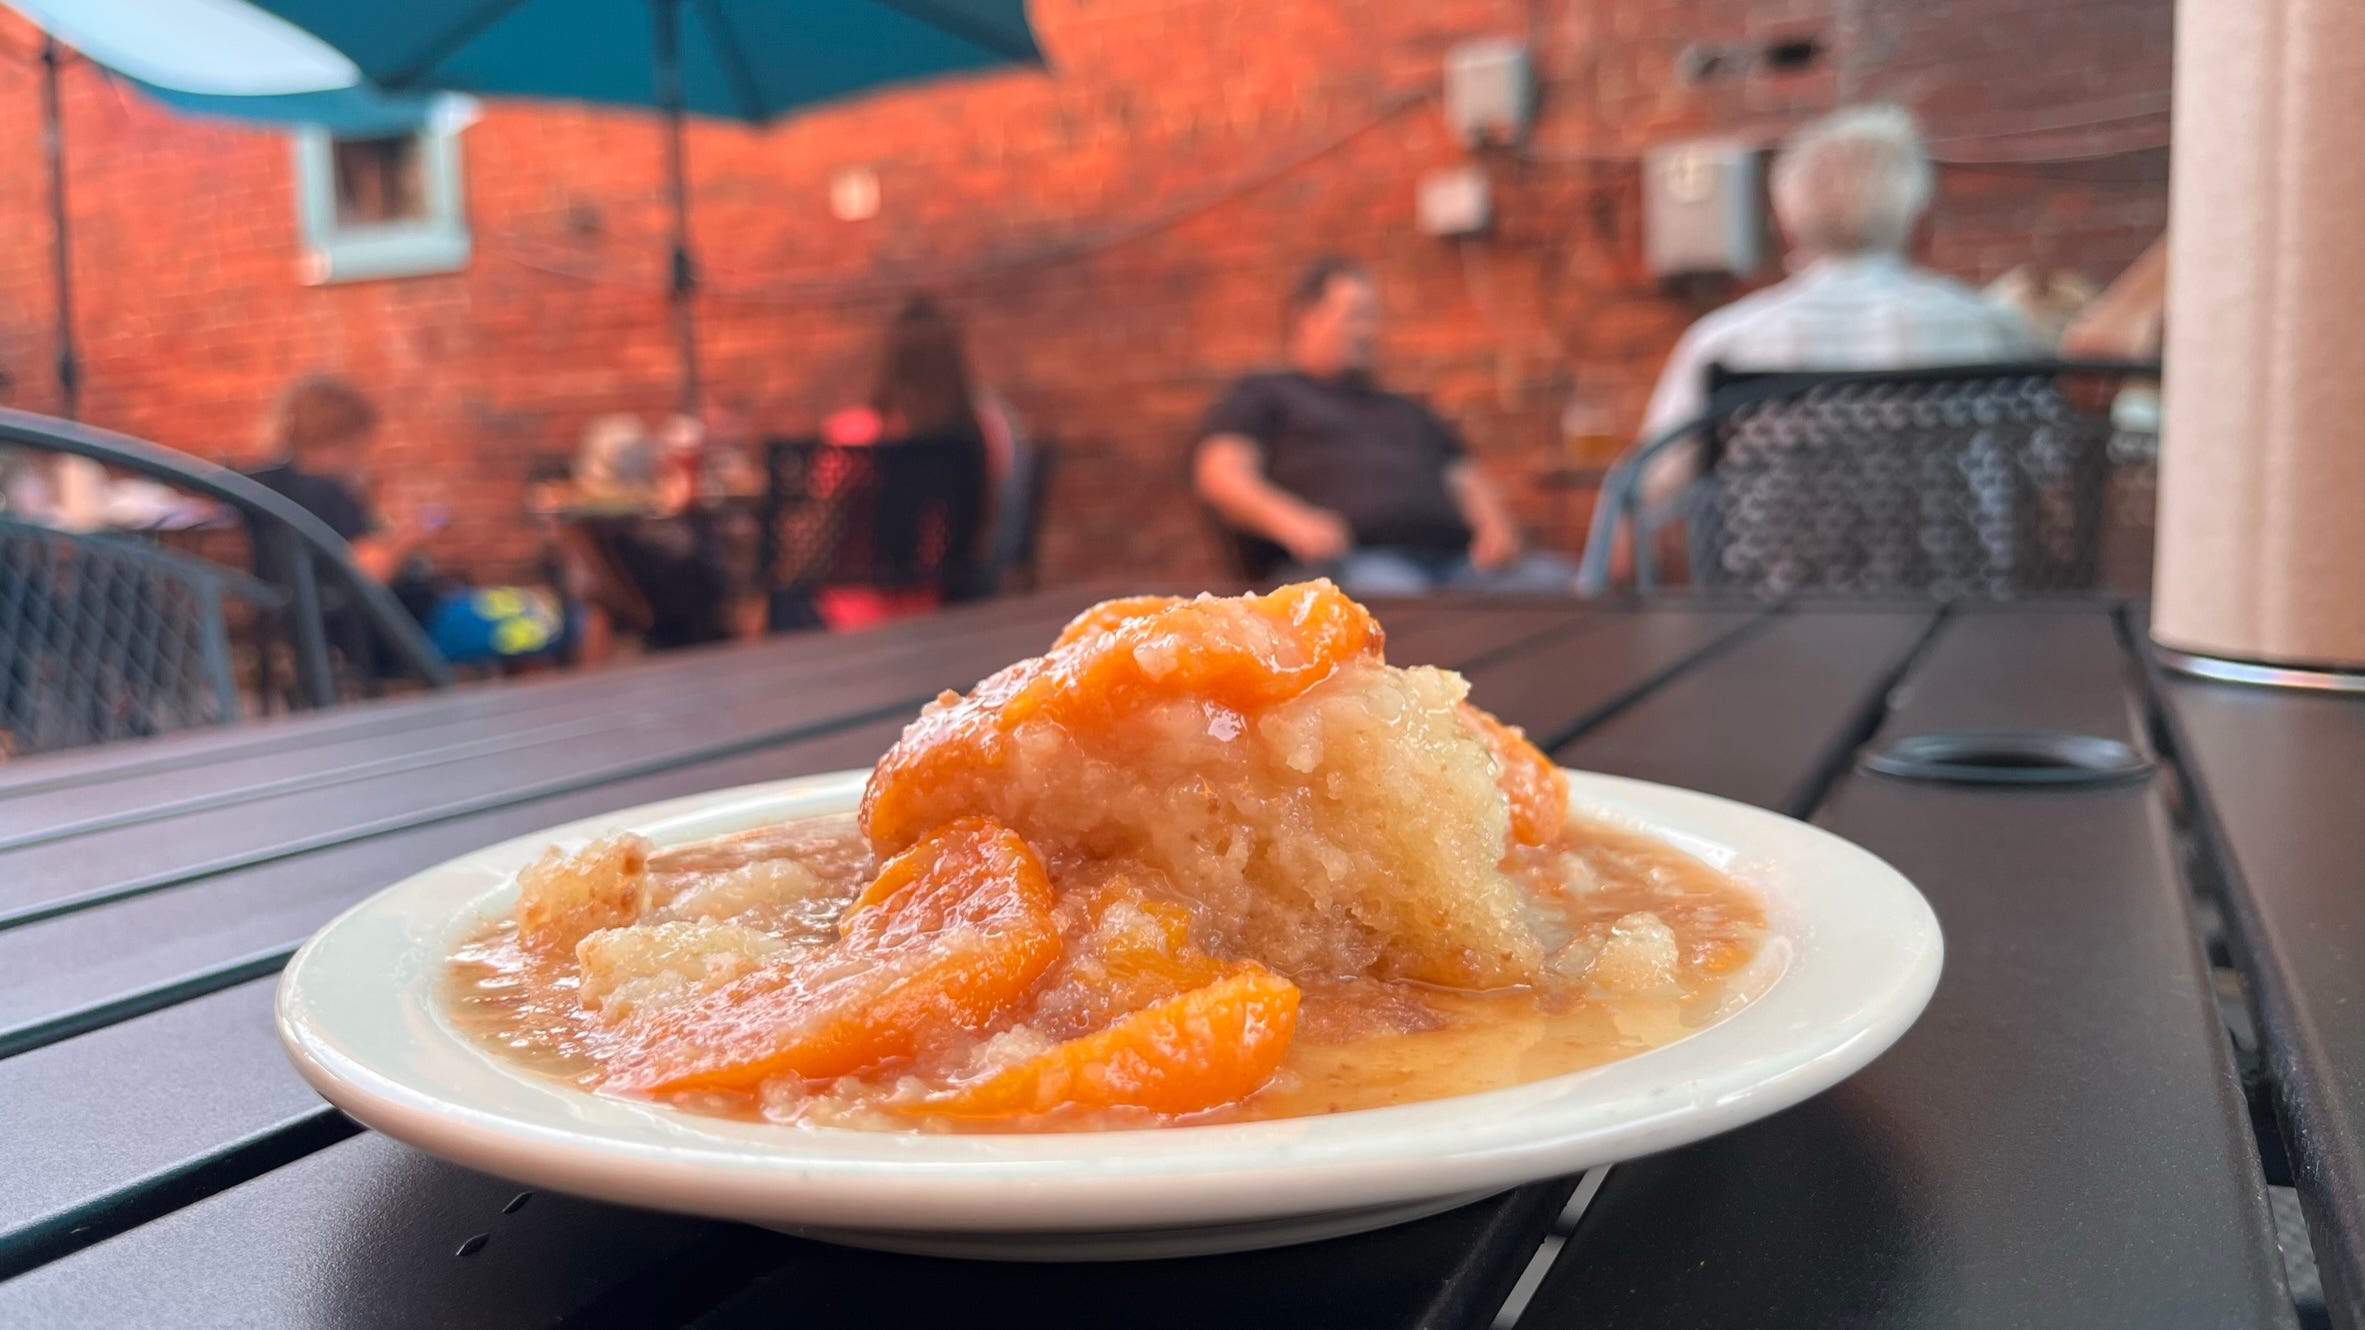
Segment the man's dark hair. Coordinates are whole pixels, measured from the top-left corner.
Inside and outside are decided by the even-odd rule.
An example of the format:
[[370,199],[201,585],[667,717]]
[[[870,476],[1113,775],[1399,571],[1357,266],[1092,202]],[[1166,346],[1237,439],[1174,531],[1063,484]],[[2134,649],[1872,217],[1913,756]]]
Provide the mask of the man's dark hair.
[[1292,327],[1303,314],[1324,299],[1334,281],[1343,277],[1367,282],[1371,280],[1370,272],[1363,264],[1341,255],[1327,254],[1316,258],[1304,267],[1290,289],[1285,304],[1285,321]]

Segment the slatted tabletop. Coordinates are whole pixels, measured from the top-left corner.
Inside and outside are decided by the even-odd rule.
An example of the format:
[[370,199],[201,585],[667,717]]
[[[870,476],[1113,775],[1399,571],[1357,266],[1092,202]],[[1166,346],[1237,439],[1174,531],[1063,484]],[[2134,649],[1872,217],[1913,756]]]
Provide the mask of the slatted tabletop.
[[[304,936],[381,885],[476,847],[572,819],[689,792],[869,763],[924,699],[1035,650],[1092,595],[1075,591],[969,609],[870,633],[680,655],[614,672],[492,687],[0,767],[0,1326],[914,1326],[1014,1312],[1041,1326],[2284,1326],[2295,1322],[2257,1138],[2238,1077],[2211,956],[2239,966],[2257,1001],[2280,1120],[2327,1275],[2333,1313],[2356,1325],[2365,1097],[2365,706],[2162,680],[2142,669],[2116,605],[1960,610],[1416,601],[1381,606],[1392,660],[1462,669],[1475,695],[1571,765],[1688,786],[1809,818],[1888,857],[1928,895],[1947,934],[1947,969],[1926,1016],[1893,1050],[1836,1090],[1758,1124],[1671,1154],[1531,1187],[1383,1232],[1248,1255],[1080,1267],[951,1262],[843,1250],[759,1230],[522,1190],[366,1133],[320,1102],[284,1063],[269,1024],[273,975]],[[2047,727],[2122,739],[2162,761],[2146,782],[2042,792],[1909,782],[1861,771],[1859,756],[1896,736],[1978,727]]]
[[2283,1146],[2315,1239],[2327,1302],[2340,1325],[2365,1327],[2365,697],[2285,692],[2154,675],[2165,700],[2164,731],[2193,777],[2194,812],[2212,892],[2227,910],[2232,954],[2255,995]]

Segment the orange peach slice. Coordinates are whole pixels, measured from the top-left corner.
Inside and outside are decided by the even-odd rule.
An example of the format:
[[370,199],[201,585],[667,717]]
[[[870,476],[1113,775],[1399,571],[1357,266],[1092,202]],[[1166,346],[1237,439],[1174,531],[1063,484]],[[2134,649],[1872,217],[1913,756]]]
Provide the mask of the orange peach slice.
[[1172,1116],[1215,1108],[1242,1100],[1264,1085],[1278,1067],[1293,1036],[1301,993],[1296,986],[1260,967],[1248,966],[1223,979],[1135,1011],[1096,1033],[1062,1043],[975,1082],[926,1099],[915,1111],[970,1118],[1040,1115],[1067,1106],[1090,1108],[1136,1107]]
[[962,696],[946,693],[916,720],[875,768],[864,792],[861,818],[874,849],[887,854],[907,846],[933,826],[934,796],[962,777],[1002,767],[1008,738],[1019,725],[1038,719],[1074,729],[1098,730],[1148,703],[1186,698],[1241,713],[1297,696],[1357,658],[1380,659],[1385,635],[1367,611],[1326,580],[1284,586],[1269,594],[1226,598],[1208,596],[1156,606],[1152,597],[1113,602],[1086,612],[1047,655],[1015,663]]
[[1508,725],[1491,714],[1466,702],[1460,708],[1463,718],[1487,745],[1494,760],[1498,785],[1509,800],[1512,838],[1521,845],[1542,846],[1554,840],[1564,828],[1568,814],[1568,789],[1565,774],[1516,727]]
[[1015,834],[985,818],[967,818],[948,824],[890,862],[841,920],[841,939],[829,949],[747,974],[688,1005],[667,1009],[625,1030],[631,1046],[612,1061],[605,1085],[620,1091],[655,1094],[694,1090],[750,1091],[768,1077],[787,1075],[826,1080],[916,1052],[925,1042],[954,1030],[978,1032],[1010,1013],[1057,959],[1062,945],[1051,911],[1052,890],[1041,862]]
[[1144,595],[1106,600],[1086,609],[1067,624],[1053,644],[1055,648],[1067,646],[1092,634],[1113,629],[1129,620],[1147,617],[1186,603],[1182,597]]

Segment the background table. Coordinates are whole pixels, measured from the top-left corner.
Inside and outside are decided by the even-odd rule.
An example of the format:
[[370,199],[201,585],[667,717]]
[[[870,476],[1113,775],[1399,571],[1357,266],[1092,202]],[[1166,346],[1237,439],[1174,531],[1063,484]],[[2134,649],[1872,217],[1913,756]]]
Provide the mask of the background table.
[[[791,639],[0,767],[0,1277],[0,1325],[909,1326],[1024,1319],[1041,1326],[1824,1326],[2284,1326],[2295,1321],[2265,1184],[2291,1170],[2315,1225],[2335,1317],[2357,1325],[2365,1116],[2365,704],[2157,679],[2128,648],[2141,627],[2108,603],[1956,610],[1415,601],[1382,606],[1391,659],[1461,668],[1476,696],[1572,765],[1685,785],[1810,818],[1890,859],[1928,894],[1947,932],[1947,970],[1925,1018],[1889,1053],[1836,1090],[1742,1131],[1591,1177],[1542,1184],[1381,1233],[1243,1256],[1067,1268],[945,1262],[841,1250],[759,1230],[520,1190],[365,1133],[314,1098],[282,1060],[268,1021],[274,972],[303,938],[346,906],[399,876],[497,840],[606,810],[721,786],[869,763],[924,699],[1037,649],[1092,595],[1078,590],[965,610],[868,634]],[[2148,782],[2049,792],[1920,784],[1859,772],[1859,754],[1898,735],[1980,726],[2046,726],[2119,738],[2162,757]]]

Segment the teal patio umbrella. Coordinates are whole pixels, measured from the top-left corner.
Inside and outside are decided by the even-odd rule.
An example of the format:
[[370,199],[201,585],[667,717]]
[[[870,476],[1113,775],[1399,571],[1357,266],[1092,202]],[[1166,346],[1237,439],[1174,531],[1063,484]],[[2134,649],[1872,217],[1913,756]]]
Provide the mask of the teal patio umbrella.
[[761,125],[795,109],[893,83],[1042,59],[1018,0],[243,0],[313,35],[344,58],[377,90],[397,94],[430,91],[561,99],[658,109],[664,117],[671,220],[669,288],[682,365],[682,405],[693,410],[700,392],[691,298],[697,279],[689,240],[682,121],[689,111]]

